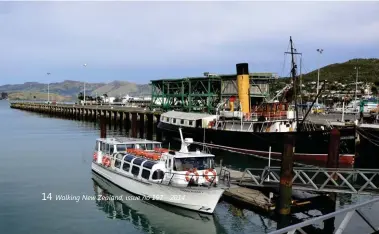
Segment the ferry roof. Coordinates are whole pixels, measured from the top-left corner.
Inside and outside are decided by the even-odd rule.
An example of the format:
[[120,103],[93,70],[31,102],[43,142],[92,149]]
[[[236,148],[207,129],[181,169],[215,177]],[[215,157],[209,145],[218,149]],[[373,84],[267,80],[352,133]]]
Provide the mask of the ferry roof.
[[215,155],[211,154],[203,153],[205,152],[196,151],[192,151],[188,153],[185,153],[177,151],[175,153],[175,158],[180,158],[197,157],[215,157]]
[[175,118],[187,120],[195,120],[202,119],[206,117],[208,117],[215,116],[210,114],[204,113],[195,113],[187,112],[173,111],[169,111],[167,112],[162,114],[162,116],[171,118]]
[[135,138],[121,137],[117,137],[113,138],[99,138],[96,140],[101,141],[110,144],[135,144],[152,143],[161,144],[161,142],[144,139]]

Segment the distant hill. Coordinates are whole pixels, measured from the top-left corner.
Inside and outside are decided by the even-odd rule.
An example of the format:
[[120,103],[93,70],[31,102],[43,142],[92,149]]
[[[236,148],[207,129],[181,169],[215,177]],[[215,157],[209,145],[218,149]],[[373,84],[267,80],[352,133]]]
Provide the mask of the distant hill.
[[[373,82],[379,80],[379,59],[371,58],[373,59],[353,59],[343,63],[339,63],[331,64],[327,66],[320,68],[320,80],[337,81],[342,83],[351,82],[355,82],[356,76],[356,71],[353,67],[359,67],[359,80],[365,82]],[[303,75],[303,81],[317,81],[318,69],[311,72]]]
[[[133,96],[146,95],[151,95],[151,88],[147,85],[139,85],[134,83],[122,81],[114,81],[108,84],[104,83],[86,83],[86,95],[90,95],[95,96],[96,94],[100,96],[106,93],[109,96],[129,95]],[[0,92],[4,92],[9,93],[9,99],[28,99],[32,97],[37,100],[47,100],[47,93],[48,85],[43,83],[33,82],[27,82],[23,84],[7,85],[0,86]],[[51,100],[75,100],[78,94],[83,91],[83,82],[68,80],[62,82],[50,83],[49,88],[51,95],[56,95]]]
[[[24,91],[26,92],[15,92],[9,93],[8,98],[11,100],[48,100],[48,93],[34,92]],[[72,100],[72,96],[64,96],[52,93],[50,93],[50,100],[52,101],[56,101],[61,102],[68,101]]]
[[133,96],[147,95],[151,95],[151,89],[148,84],[144,85],[137,85],[137,84],[125,81],[114,81],[110,83],[102,86],[101,86],[91,92],[93,96],[96,92],[99,96],[105,93],[109,96],[120,96],[120,95],[124,96],[127,94]]
[[[379,59],[371,58],[373,59],[352,59],[343,63],[337,63],[328,65],[320,68],[320,82],[323,80],[327,80],[332,87],[334,82],[335,81],[344,84],[354,83],[356,79],[356,72],[355,67],[359,67],[358,81],[366,83],[372,83],[379,80]],[[278,90],[284,87],[286,83],[290,83],[291,79],[288,77],[282,77],[272,84],[270,91],[273,95],[277,89]],[[317,69],[310,72],[302,75],[302,82],[303,84],[314,81],[317,82],[317,77],[318,71]],[[304,89],[309,89],[312,87],[308,86]],[[326,86],[326,88],[334,88]]]

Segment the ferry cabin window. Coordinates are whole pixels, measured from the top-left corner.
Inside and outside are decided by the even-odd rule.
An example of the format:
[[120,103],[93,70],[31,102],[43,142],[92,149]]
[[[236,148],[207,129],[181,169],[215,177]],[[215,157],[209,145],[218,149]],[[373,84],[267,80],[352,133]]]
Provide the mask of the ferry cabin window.
[[131,172],[133,175],[138,176],[140,169],[138,166],[133,166]]
[[141,158],[136,158],[133,162],[134,165],[140,165],[145,161],[147,161],[145,159]]
[[129,172],[130,166],[130,164],[126,162],[124,162],[123,165],[123,170],[127,172]]
[[181,124],[183,125],[184,124],[184,120],[182,119],[180,123]]
[[198,170],[204,170],[209,168],[213,168],[214,163],[212,158],[208,157],[193,157],[191,158],[175,158],[174,161],[174,167],[176,171],[187,171],[191,169],[195,168]]
[[159,170],[154,171],[152,175],[152,179],[155,180],[163,179],[164,175],[164,172],[158,169]]
[[154,148],[161,148],[161,144],[154,144]]
[[174,117],[173,119],[173,123],[176,123],[176,119]]
[[125,155],[124,161],[131,162],[135,157],[131,155],[127,155],[126,157]]
[[193,121],[191,120],[189,120],[189,125],[192,126],[193,125]]
[[146,144],[146,150],[153,150],[153,144],[149,143],[151,144]]
[[146,149],[146,145],[144,144],[136,144],[136,147],[137,145],[139,149],[147,150]]
[[103,141],[101,144],[101,151],[105,151],[106,147],[106,145]]
[[146,161],[143,165],[144,168],[152,169],[152,167],[157,163],[155,163],[151,161]]
[[109,144],[106,144],[105,152],[108,153],[109,153]]
[[110,152],[111,154],[114,153],[114,145],[110,145]]
[[121,164],[121,160],[117,159],[115,160],[115,164],[114,164],[116,168],[120,168]]
[[150,175],[150,171],[145,169],[142,170],[142,175],[141,173],[142,178],[146,179],[147,181],[149,179]]
[[95,151],[99,151],[101,147],[100,148],[101,144],[100,141],[96,141]]
[[117,152],[124,151],[126,151],[127,146],[124,144],[117,144],[116,146]]

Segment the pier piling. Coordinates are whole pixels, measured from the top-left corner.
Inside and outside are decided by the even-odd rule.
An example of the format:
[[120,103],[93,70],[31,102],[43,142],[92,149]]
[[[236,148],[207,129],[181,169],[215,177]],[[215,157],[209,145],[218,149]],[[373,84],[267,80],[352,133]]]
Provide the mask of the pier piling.
[[123,112],[119,112],[119,116],[120,114],[119,119],[119,129],[122,130],[123,129],[124,117]]
[[148,114],[146,115],[147,119],[147,139],[149,140],[153,140],[153,126],[154,116],[152,114]]
[[145,120],[144,117],[144,113],[139,113],[139,138],[144,138]]
[[132,117],[131,130],[132,130],[131,132],[132,136],[130,136],[136,138],[137,136],[137,113],[131,113]]
[[280,178],[280,184],[279,191],[280,195],[279,202],[279,207],[280,221],[277,226],[281,228],[288,226],[290,223],[291,204],[292,200],[292,186],[293,172],[292,174],[293,168],[294,142],[294,135],[284,135],[284,147],[282,155],[281,169]]
[[[330,133],[329,147],[328,148],[327,168],[339,168],[339,157],[340,137],[340,133],[338,129],[337,128],[333,128]],[[336,209],[336,207],[337,193],[329,192],[331,193],[328,193],[329,200],[327,205],[326,206],[325,212],[326,214],[334,212]],[[335,229],[335,219],[334,217],[324,221],[324,230],[327,230],[328,233],[333,233]],[[339,175],[336,174],[332,175],[332,176],[334,180],[338,180],[338,176]]]
[[105,115],[101,115],[100,118],[100,137],[102,138],[106,138],[106,122]]
[[156,126],[159,124],[161,116],[159,115],[156,116],[157,121],[156,119],[157,124],[156,124],[154,129],[156,136],[156,140],[158,141],[162,141],[162,133],[158,127]]
[[338,129],[336,128],[331,129],[329,145],[328,151],[327,166],[329,168],[338,168],[339,166],[339,156],[340,138],[340,133]]

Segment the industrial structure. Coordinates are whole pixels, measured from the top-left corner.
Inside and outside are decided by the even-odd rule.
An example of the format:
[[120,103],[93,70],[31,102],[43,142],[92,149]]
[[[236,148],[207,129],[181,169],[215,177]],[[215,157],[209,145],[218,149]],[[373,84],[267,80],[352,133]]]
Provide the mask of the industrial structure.
[[[151,108],[161,109],[165,111],[170,110],[178,110],[192,112],[214,112],[218,104],[234,97],[238,97],[238,93],[237,74],[212,74],[208,72],[204,72],[204,76],[200,77],[190,77],[178,79],[169,79],[153,80],[151,81],[152,93]],[[278,75],[274,73],[249,73],[249,83],[250,87],[248,96],[250,96],[250,104],[256,104],[261,102],[269,96],[269,84],[274,80],[278,79]]]

